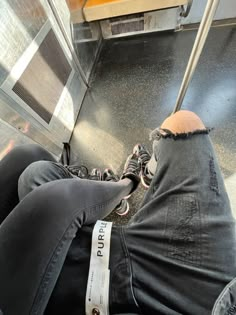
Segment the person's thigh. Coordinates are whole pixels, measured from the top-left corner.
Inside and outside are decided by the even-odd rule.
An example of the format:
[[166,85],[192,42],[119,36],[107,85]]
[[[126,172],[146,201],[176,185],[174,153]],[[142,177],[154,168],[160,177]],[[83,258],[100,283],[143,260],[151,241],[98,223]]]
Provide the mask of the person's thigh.
[[32,163],[36,161],[42,160],[55,161],[52,155],[40,146],[32,144],[28,145],[17,146],[0,161],[0,224],[7,216],[18,203],[19,202],[18,193],[18,181],[20,176],[25,169]]
[[19,199],[22,200],[25,196],[38,187],[46,183],[53,181],[62,179],[73,178],[73,177],[70,173],[62,164],[51,161],[38,161],[29,165],[24,171],[19,178],[18,185],[18,191]]
[[134,275],[133,280],[136,297],[145,313],[154,314],[209,314],[217,297],[223,289],[236,275],[236,262],[235,253],[236,247],[235,224],[223,179],[212,144],[208,135],[201,134],[189,135],[189,136],[161,138],[155,148],[155,155],[157,162],[157,169],[151,185],[141,208],[126,230],[126,241],[131,255]]
[[131,181],[127,179],[117,182],[107,182],[71,179],[61,179],[42,185],[30,193],[17,205],[0,226],[0,309],[7,315],[43,314],[60,272],[70,245],[77,231],[83,226],[95,223],[99,219],[106,217],[124,197],[129,194],[132,187]]

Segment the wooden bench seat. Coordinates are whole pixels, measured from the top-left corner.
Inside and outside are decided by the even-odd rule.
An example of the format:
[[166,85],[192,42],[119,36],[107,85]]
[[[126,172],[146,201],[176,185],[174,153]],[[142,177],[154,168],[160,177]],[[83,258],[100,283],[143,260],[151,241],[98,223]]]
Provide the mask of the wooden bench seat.
[[87,22],[104,19],[137,13],[149,11],[169,8],[187,4],[188,0],[87,0],[84,6],[83,11],[85,19]]

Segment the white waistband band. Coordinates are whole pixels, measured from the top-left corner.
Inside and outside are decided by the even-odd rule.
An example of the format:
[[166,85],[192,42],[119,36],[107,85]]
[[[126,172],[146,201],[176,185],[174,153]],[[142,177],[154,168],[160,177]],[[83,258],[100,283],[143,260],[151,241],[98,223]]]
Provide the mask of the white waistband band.
[[109,268],[110,248],[111,232],[112,226],[112,222],[99,221],[95,224],[92,236],[92,243],[90,263],[89,274],[87,286],[86,297],[86,315],[94,315],[98,314],[103,315],[109,315],[109,290],[110,272]]

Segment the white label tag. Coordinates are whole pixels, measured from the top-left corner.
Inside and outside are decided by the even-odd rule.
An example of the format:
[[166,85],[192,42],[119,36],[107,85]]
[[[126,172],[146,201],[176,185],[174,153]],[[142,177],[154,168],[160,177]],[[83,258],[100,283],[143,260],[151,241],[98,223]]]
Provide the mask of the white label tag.
[[100,315],[109,315],[109,292],[110,270],[108,269],[109,265],[110,251],[110,244],[111,236],[112,222],[98,221],[97,222],[94,227],[92,238],[92,246],[91,253],[89,274],[87,286],[86,299],[86,315],[93,315],[93,310],[96,309],[100,311]]

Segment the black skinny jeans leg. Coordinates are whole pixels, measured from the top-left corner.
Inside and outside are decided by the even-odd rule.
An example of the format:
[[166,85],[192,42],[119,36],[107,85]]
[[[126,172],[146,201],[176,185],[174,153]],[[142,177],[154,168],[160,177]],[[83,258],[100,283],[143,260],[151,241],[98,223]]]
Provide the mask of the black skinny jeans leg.
[[10,315],[43,314],[64,262],[68,250],[75,235],[82,226],[91,224],[104,217],[110,213],[123,197],[129,194],[132,188],[132,181],[125,179],[117,183],[70,179],[64,179],[48,183],[41,186],[30,193],[19,203],[3,222],[0,227],[0,307],[4,314]]
[[55,161],[54,157],[48,152],[40,146],[32,144],[33,145],[24,145],[15,147],[11,152],[0,161],[0,224],[7,216],[18,203],[19,202],[18,193],[18,180],[23,171],[32,163],[38,161],[42,160],[49,161]]
[[[66,168],[62,164],[49,161],[38,161],[29,165],[24,171],[19,178],[18,183],[18,193],[20,201],[25,198],[25,196],[38,187],[46,183],[62,179],[74,178]],[[78,177],[77,180],[81,180]]]

